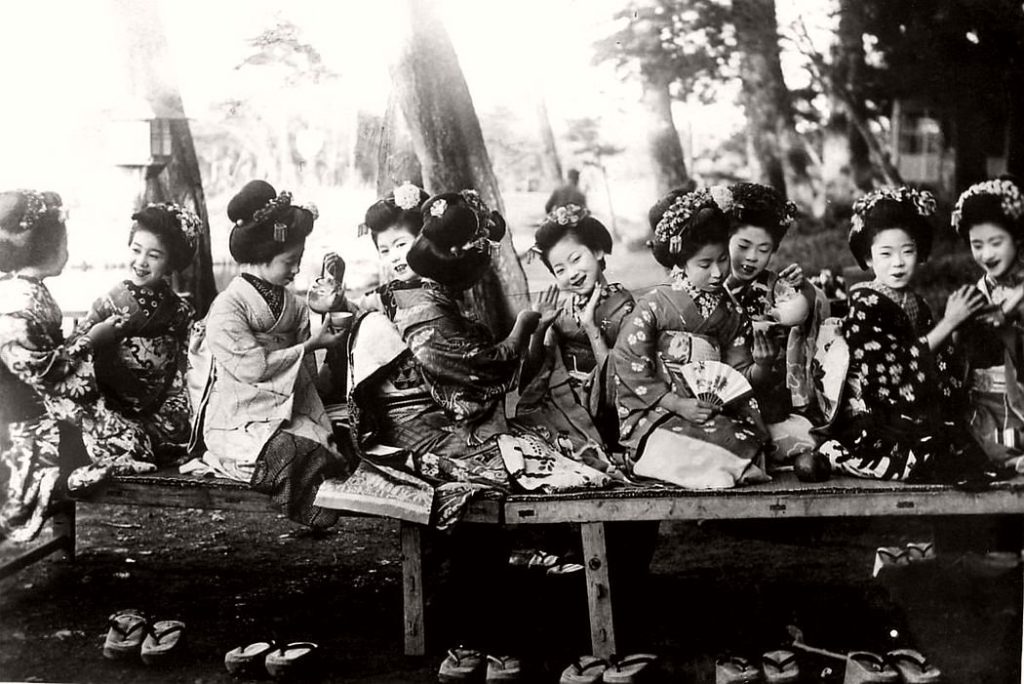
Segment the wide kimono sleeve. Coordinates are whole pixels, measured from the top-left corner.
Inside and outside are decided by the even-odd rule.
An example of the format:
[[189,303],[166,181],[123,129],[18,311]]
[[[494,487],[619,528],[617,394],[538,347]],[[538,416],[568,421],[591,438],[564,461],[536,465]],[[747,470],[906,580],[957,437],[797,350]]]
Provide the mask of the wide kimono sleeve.
[[214,358],[222,366],[237,380],[253,384],[275,382],[296,375],[305,353],[303,342],[309,337],[308,314],[303,310],[297,338],[298,343],[279,349],[274,349],[258,339],[252,323],[256,314],[242,297],[221,296],[217,298],[211,307],[206,324],[206,341]]
[[56,419],[75,420],[78,413],[75,405],[98,395],[92,363],[92,347],[88,338],[82,338],[63,345],[59,338],[59,310],[50,310],[48,296],[28,283],[10,283],[3,294],[0,315],[0,360],[13,376],[38,393]]
[[661,318],[664,310],[656,290],[639,299],[632,314],[626,318],[611,355],[616,381],[616,399],[624,436],[631,431],[632,424],[640,416],[652,410],[671,389],[669,382],[658,373],[657,348],[659,332],[666,327]]
[[723,362],[740,372],[749,380],[754,368],[754,362],[751,349],[753,340],[752,324],[749,318],[731,305],[722,305],[727,312],[725,320],[719,327],[717,336],[718,338]]
[[600,321],[600,326],[605,343],[611,348],[615,345],[627,316],[634,310],[636,303],[634,298],[628,290],[621,289],[611,294],[608,298],[599,308],[597,314]]

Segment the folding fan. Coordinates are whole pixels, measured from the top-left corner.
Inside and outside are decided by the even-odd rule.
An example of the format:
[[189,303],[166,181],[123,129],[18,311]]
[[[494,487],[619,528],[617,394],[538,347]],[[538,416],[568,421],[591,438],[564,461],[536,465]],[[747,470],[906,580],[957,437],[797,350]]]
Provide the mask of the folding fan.
[[682,377],[695,397],[716,406],[721,407],[750,396],[753,388],[743,375],[727,364],[711,360],[684,364],[680,370]]

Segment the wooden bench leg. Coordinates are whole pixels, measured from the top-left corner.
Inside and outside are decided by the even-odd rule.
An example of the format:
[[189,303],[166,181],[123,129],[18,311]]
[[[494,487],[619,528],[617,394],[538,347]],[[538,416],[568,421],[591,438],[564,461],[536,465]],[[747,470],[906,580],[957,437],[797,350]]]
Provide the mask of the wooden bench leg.
[[616,645],[608,567],[605,527],[603,522],[581,524],[581,533],[587,585],[592,647],[593,655],[602,658],[607,658],[616,652]]
[[54,538],[63,540],[64,544],[58,556],[59,558],[70,561],[75,560],[76,544],[76,505],[74,501],[66,501],[61,503],[59,507],[51,517],[51,526]]
[[421,528],[417,525],[403,520],[400,524],[403,577],[404,627],[404,650],[406,655],[415,656],[425,655],[424,599]]

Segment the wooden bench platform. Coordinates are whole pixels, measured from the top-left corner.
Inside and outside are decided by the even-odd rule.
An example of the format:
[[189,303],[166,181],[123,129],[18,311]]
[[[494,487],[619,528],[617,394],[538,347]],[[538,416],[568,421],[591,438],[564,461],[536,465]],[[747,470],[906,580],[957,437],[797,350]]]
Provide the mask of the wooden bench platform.
[[[504,502],[485,500],[475,504],[466,518],[468,522],[517,525],[575,523],[581,526],[593,653],[604,658],[616,651],[615,626],[605,538],[605,523],[618,521],[663,520],[721,520],[909,516],[958,516],[1013,515],[1024,521],[1024,477],[998,484],[983,492],[969,492],[942,485],[921,485],[840,478],[822,484],[801,483],[788,473],[767,484],[720,491],[690,491],[667,487],[629,488],[552,495],[526,494],[509,496]],[[69,559],[75,556],[75,504],[99,503],[138,506],[213,509],[250,512],[276,512],[267,498],[239,482],[163,473],[117,478],[85,500],[67,502],[53,518],[54,538],[0,568],[1,579],[52,553],[59,552]],[[423,576],[421,526],[401,521],[405,653],[412,655],[425,654]],[[1022,644],[1022,670],[1024,674],[1024,648]]]

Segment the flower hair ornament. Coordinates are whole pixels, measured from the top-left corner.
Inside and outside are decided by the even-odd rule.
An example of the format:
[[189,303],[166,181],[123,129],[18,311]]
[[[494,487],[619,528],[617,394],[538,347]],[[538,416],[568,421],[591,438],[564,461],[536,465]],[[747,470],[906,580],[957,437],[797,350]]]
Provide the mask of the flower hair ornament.
[[572,227],[578,225],[581,220],[589,216],[591,212],[585,207],[575,204],[566,204],[568,205],[558,206],[545,216],[545,222]]
[[753,212],[770,220],[784,233],[794,223],[798,210],[796,204],[783,198],[771,187],[755,183],[742,182],[732,186],[720,185],[712,186],[708,190],[718,206],[724,213],[741,222]]
[[851,236],[855,235],[864,229],[864,218],[875,206],[878,202],[887,200],[899,203],[909,203],[920,217],[927,218],[934,215],[937,206],[935,198],[931,192],[904,186],[898,187],[883,187],[867,193],[855,201],[852,208],[853,214],[851,221]]
[[398,186],[393,192],[394,204],[399,208],[406,210],[416,209],[420,204],[420,200],[421,192],[420,188],[408,181],[404,181],[402,185]]
[[[277,196],[268,200],[264,206],[254,212],[250,222],[240,218],[235,222],[238,227],[247,223],[258,224],[271,218],[282,209],[292,206],[292,194],[288,191],[281,191]],[[276,221],[273,226],[273,239],[277,242],[285,242],[287,239],[288,225],[281,221]],[[315,205],[294,205],[298,208],[310,212],[315,220],[320,216]]]
[[682,249],[682,237],[691,218],[700,211],[707,208],[721,209],[708,189],[702,189],[682,195],[676,198],[658,221],[654,233],[655,242],[669,245],[670,254],[678,254]]
[[20,221],[7,229],[11,233],[17,234],[31,230],[46,213],[53,211],[57,212],[60,220],[65,221],[67,216],[65,208],[59,204],[48,205],[45,196],[37,191],[24,189],[15,191],[25,198],[26,204],[24,212]]
[[1003,178],[990,180],[974,184],[961,194],[957,201],[951,217],[951,223],[955,232],[959,233],[965,202],[971,198],[983,195],[992,195],[999,198],[1002,213],[1008,218],[1015,222],[1020,221],[1024,214],[1024,198],[1018,185],[1011,180]]
[[174,215],[179,224],[182,234],[189,249],[194,250],[198,244],[199,236],[202,230],[202,224],[201,220],[195,212],[177,203],[151,203],[145,208],[157,208]]

